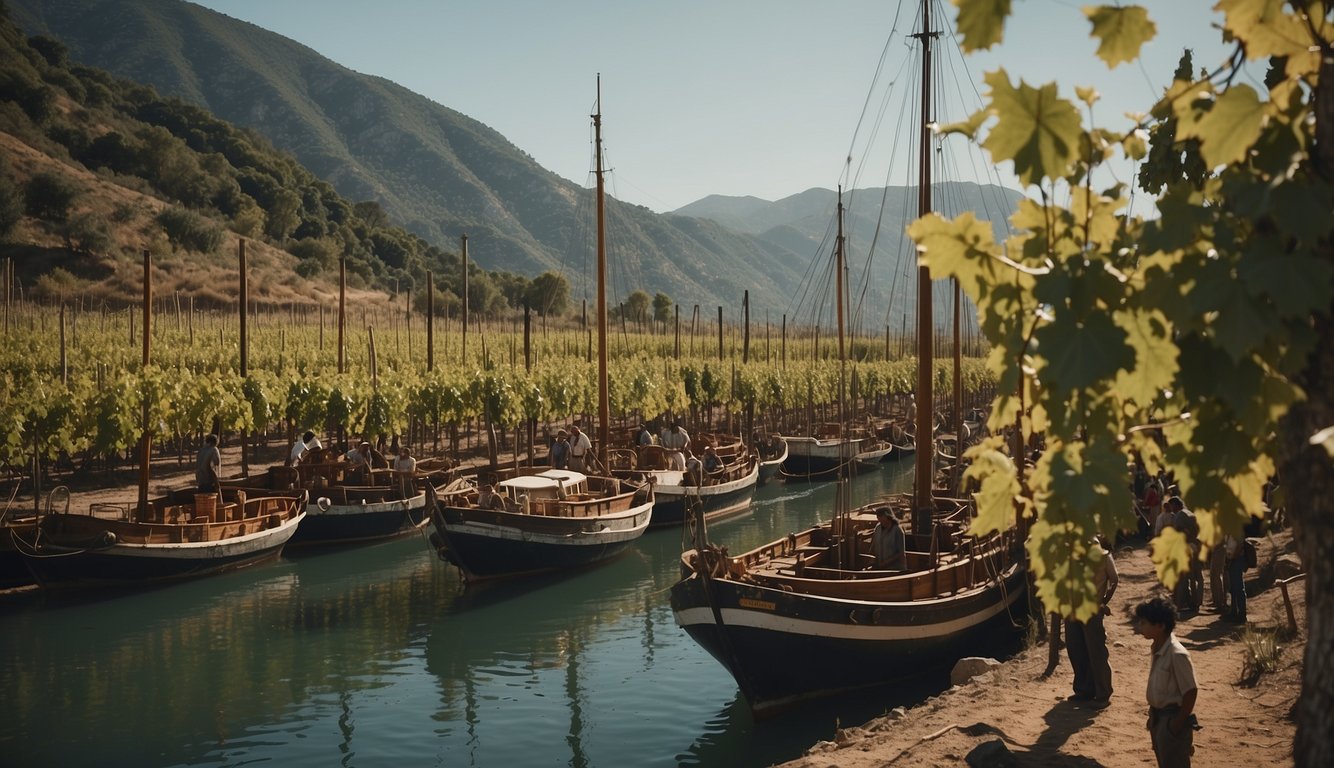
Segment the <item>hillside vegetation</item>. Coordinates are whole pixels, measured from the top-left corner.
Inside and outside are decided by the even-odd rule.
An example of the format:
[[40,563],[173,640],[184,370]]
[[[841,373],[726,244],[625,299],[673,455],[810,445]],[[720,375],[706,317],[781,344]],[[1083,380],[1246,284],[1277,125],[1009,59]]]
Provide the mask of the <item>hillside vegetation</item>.
[[[256,133],[229,125],[201,109],[92,68],[70,64],[63,44],[48,38],[27,38],[5,18],[0,23],[0,150],[9,162],[0,179],[2,253],[15,261],[19,283],[38,299],[73,295],[117,303],[137,300],[140,290],[139,253],[147,249],[168,280],[158,290],[185,292],[208,305],[235,300],[237,238],[250,241],[255,298],[277,302],[315,303],[329,298],[340,262],[345,259],[350,287],[391,293],[415,289],[423,300],[427,269],[435,274],[441,311],[457,306],[461,292],[460,258],[394,225],[378,202],[352,202]],[[470,307],[490,313],[538,297],[528,279],[505,273],[487,273],[472,265],[469,284]],[[535,302],[536,309],[552,308],[549,302]]]

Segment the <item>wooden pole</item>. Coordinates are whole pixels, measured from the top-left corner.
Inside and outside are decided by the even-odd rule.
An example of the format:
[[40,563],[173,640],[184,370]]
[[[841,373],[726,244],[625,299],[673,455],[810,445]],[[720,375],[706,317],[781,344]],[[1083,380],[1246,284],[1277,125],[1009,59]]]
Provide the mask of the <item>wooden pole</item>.
[[462,347],[460,361],[466,363],[468,326],[469,326],[469,309],[468,260],[467,235],[463,234],[461,238],[462,288]]
[[600,77],[598,78],[597,111],[594,115],[597,196],[596,203],[596,216],[598,231],[597,254],[598,271],[597,304],[599,347],[598,372],[600,385],[598,406],[599,420],[598,431],[599,443],[597,451],[602,467],[608,467],[608,450],[610,442],[610,414],[608,388],[607,333],[606,271],[604,178],[601,147]]
[[679,360],[681,347],[680,342],[681,333],[680,332],[680,305],[676,304],[674,307],[675,311],[675,334],[674,355],[675,359]]
[[[246,242],[243,237],[238,243],[239,279],[239,304],[240,308],[239,323],[239,347],[240,375],[243,381],[248,377],[248,307],[249,303],[248,292],[248,284]],[[248,429],[242,428],[240,438],[242,475],[248,475]]]
[[724,359],[723,307],[718,305],[717,310],[718,344],[718,358],[720,362]]
[[[141,399],[141,429],[139,485],[138,490],[138,519],[144,519],[148,512],[148,492],[151,463],[151,437],[149,429],[149,400],[146,392]],[[142,254],[143,258],[143,300],[142,304],[143,324],[141,372],[146,375],[151,359],[151,301],[152,297],[151,256],[148,250],[144,249]]]
[[346,307],[346,258],[342,257],[340,261],[339,270],[339,308],[337,328],[337,371],[340,375],[345,372],[345,329]]
[[749,292],[747,288],[743,293],[743,364],[748,363],[749,356],[750,336],[750,317]]
[[434,286],[432,272],[428,270],[426,283],[427,293],[427,372],[433,371],[434,365],[434,338],[433,331],[435,311],[434,306]]

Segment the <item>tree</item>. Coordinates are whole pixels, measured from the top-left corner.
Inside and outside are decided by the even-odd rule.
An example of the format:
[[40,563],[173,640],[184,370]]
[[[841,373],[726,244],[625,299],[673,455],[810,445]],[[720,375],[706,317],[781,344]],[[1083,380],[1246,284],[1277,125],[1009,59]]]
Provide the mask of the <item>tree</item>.
[[[1334,765],[1334,735],[1327,714],[1334,705],[1334,404],[1334,162],[1334,30],[1326,6],[1274,0],[1222,0],[1225,39],[1236,44],[1236,55],[1220,71],[1192,80],[1188,64],[1143,121],[1119,131],[1083,125],[1078,104],[1058,97],[1055,85],[1013,84],[1004,70],[986,74],[990,102],[966,122],[941,129],[972,137],[1041,194],[1021,202],[1005,247],[993,241],[991,227],[966,213],[949,222],[933,214],[909,227],[932,277],[955,277],[977,305],[982,330],[995,349],[989,363],[1002,385],[989,426],[1044,434],[1048,448],[1031,471],[1019,470],[996,438],[972,450],[970,476],[981,483],[974,532],[1008,528],[1022,517],[1038,595],[1046,610],[1081,618],[1095,610],[1087,538],[1094,532],[1112,533],[1129,524],[1125,466],[1134,457],[1173,473],[1209,547],[1263,510],[1263,488],[1278,470],[1307,572],[1308,638],[1294,754],[1298,766]],[[1087,7],[1099,56],[1110,66],[1133,59],[1156,30],[1142,7]],[[1118,154],[1137,161],[1151,154],[1181,160],[1145,166],[1148,183],[1162,188],[1156,221],[1128,215],[1123,185],[1097,192],[1090,177],[1101,164]],[[987,48],[1001,41],[1009,3],[960,2],[958,24],[966,48]],[[1155,541],[1152,554],[1159,578],[1170,586],[1189,565],[1185,539],[1170,529]],[[1261,91],[1236,75],[1244,60],[1268,60],[1271,71]],[[1080,87],[1077,100],[1090,108],[1098,94]]]
[[17,187],[8,173],[0,172],[0,239],[4,239],[17,224],[23,214],[23,199]]
[[29,181],[25,189],[25,213],[36,218],[59,223],[64,222],[68,217],[70,209],[77,194],[75,186],[63,176],[47,172],[43,172],[34,175]]
[[652,302],[653,314],[653,319],[657,322],[668,322],[671,318],[671,312],[674,305],[670,297],[659,291],[654,297]]
[[638,322],[642,322],[647,319],[647,313],[650,303],[650,298],[646,292],[642,290],[636,290],[629,295],[625,303],[625,309],[626,317]]
[[570,287],[567,279],[561,274],[548,271],[543,273],[533,280],[528,290],[527,299],[529,306],[545,316],[556,316],[565,313],[568,308]]

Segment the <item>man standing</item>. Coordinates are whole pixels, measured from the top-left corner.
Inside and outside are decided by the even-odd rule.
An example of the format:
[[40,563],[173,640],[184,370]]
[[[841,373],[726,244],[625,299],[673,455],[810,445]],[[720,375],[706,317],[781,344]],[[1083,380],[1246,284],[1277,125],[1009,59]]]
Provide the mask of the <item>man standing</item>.
[[674,469],[685,469],[685,454],[690,445],[690,440],[689,436],[682,427],[678,420],[663,431],[661,438],[661,444],[667,450]]
[[406,443],[402,443],[399,448],[398,456],[394,461],[391,468],[393,470],[399,492],[400,498],[407,499],[416,495],[415,481],[416,459],[411,456],[410,450]]
[[204,494],[215,493],[219,491],[220,469],[221,464],[218,435],[209,433],[204,440],[204,444],[197,454],[196,481],[198,492]]
[[579,426],[575,424],[572,428],[572,436],[570,440],[569,463],[569,469],[578,472],[584,472],[587,465],[587,460],[592,448],[590,438],[580,430]]
[[568,469],[570,446],[567,433],[563,430],[558,430],[556,437],[549,450],[549,463],[552,468],[557,469]]
[[1158,765],[1176,768],[1189,768],[1193,751],[1194,709],[1199,693],[1189,653],[1173,634],[1176,618],[1175,608],[1169,600],[1159,597],[1138,605],[1134,611],[1133,624],[1135,632],[1152,642],[1151,662],[1146,693],[1149,707],[1148,729]]
[[897,517],[889,507],[879,507],[876,511],[878,522],[873,530],[871,540],[871,550],[875,560],[875,568],[883,570],[907,570],[905,537]]
[[1094,583],[1098,604],[1095,614],[1083,623],[1067,618],[1065,622],[1068,655],[1074,674],[1072,700],[1091,700],[1094,708],[1101,709],[1108,705],[1113,691],[1111,670],[1103,617],[1110,615],[1110,601],[1119,583],[1113,556],[1096,537],[1091,541],[1090,558],[1095,561]]

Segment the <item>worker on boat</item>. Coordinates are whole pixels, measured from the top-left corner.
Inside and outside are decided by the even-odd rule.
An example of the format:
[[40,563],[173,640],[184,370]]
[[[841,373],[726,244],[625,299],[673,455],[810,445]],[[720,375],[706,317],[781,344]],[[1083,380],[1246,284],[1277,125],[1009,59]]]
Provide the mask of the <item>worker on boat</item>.
[[372,450],[369,442],[363,440],[357,447],[351,450],[345,455],[345,459],[349,465],[347,475],[349,482],[369,483],[371,475],[372,461]]
[[405,442],[399,445],[398,454],[391,466],[400,498],[406,499],[411,498],[416,494],[415,483],[415,477],[417,461],[411,454],[410,448]]
[[567,432],[562,429],[557,432],[556,437],[549,450],[549,463],[552,468],[557,469],[567,469],[569,461],[570,447]]
[[712,476],[720,474],[724,468],[724,464],[713,446],[709,445],[704,448],[703,469],[706,475]]
[[204,443],[197,455],[196,480],[197,492],[201,494],[217,493],[219,489],[221,459],[218,434],[210,434],[205,437]]
[[591,459],[592,446],[588,435],[582,432],[579,425],[573,425],[571,429],[570,448],[568,465],[569,469],[578,472],[585,472],[589,457]]
[[654,444],[654,438],[647,425],[641,424],[637,433],[635,441],[637,446],[648,446]]
[[296,441],[293,446],[288,461],[288,466],[295,466],[300,463],[307,453],[320,450],[323,448],[321,443],[313,431],[307,431],[300,440]]
[[660,440],[661,445],[667,449],[669,458],[673,469],[682,470],[686,469],[686,458],[690,444],[689,434],[683,429],[681,421],[676,421],[663,431]]
[[881,570],[895,570],[902,571],[907,569],[905,536],[897,516],[890,507],[884,506],[876,509],[878,522],[872,533],[871,550],[875,560],[875,568]]
[[495,493],[493,486],[490,484],[483,484],[479,489],[477,507],[481,509],[488,509],[502,511],[506,510],[505,499],[499,494]]

